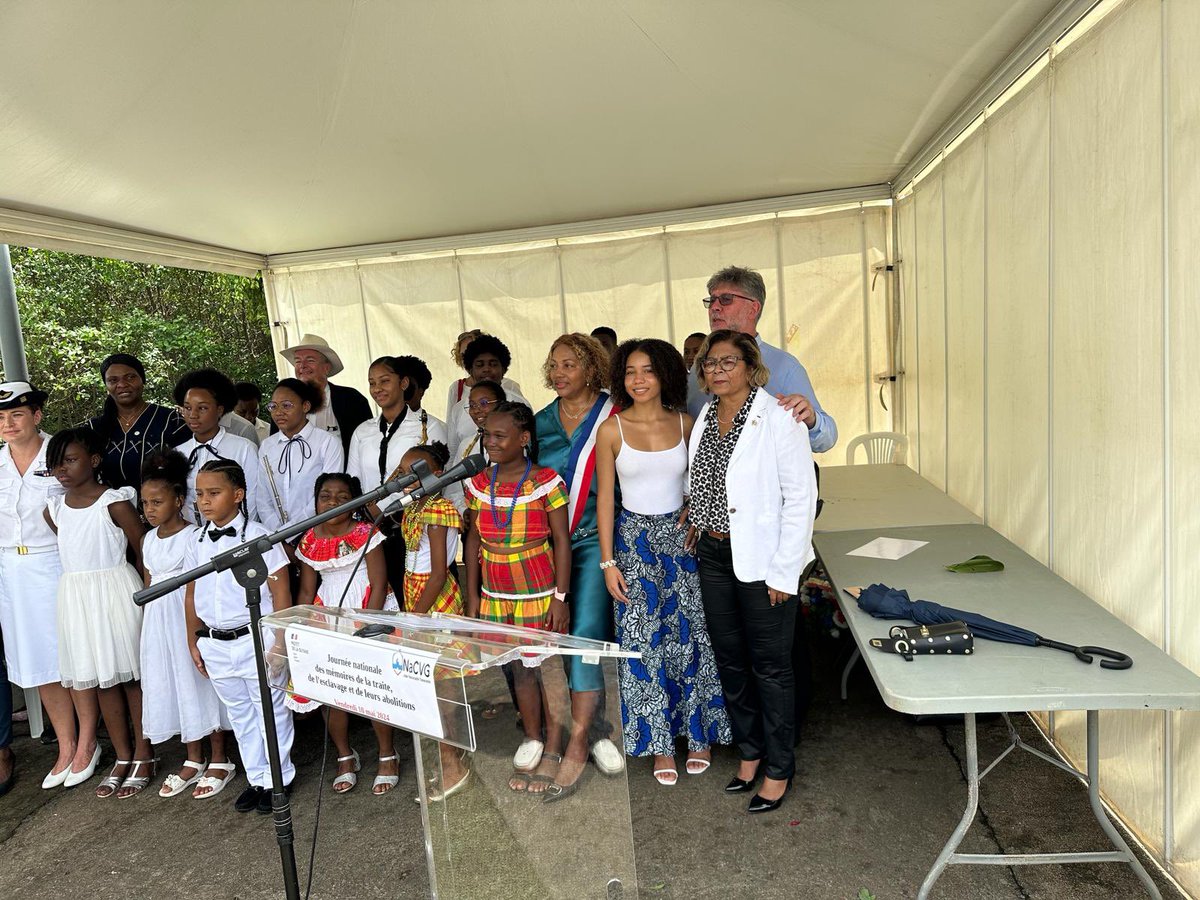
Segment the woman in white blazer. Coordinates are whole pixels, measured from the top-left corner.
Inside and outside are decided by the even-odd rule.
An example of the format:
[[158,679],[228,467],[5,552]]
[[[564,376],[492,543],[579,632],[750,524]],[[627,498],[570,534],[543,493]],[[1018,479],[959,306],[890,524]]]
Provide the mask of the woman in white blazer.
[[762,388],[769,377],[753,337],[723,329],[710,335],[697,355],[700,387],[715,397],[701,410],[689,442],[691,500],[689,518],[696,542],[705,614],[741,764],[726,793],[750,792],[760,775],[763,783],[748,805],[751,814],[779,808],[794,775],[795,686],[791,656],[797,604],[794,598],[802,571],[814,557],[811,543],[817,491],[807,429]]

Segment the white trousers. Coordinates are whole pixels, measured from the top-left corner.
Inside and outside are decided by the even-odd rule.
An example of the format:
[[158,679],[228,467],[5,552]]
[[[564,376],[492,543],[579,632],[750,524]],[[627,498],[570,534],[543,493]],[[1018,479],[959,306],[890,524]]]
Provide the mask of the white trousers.
[[[272,787],[267,752],[266,734],[262,714],[259,686],[252,639],[249,634],[231,641],[220,641],[209,638],[199,638],[198,645],[213,687],[226,710],[236,738],[247,777],[251,785],[268,789]],[[290,784],[296,775],[290,756],[294,737],[293,715],[285,705],[283,692],[269,690],[277,734],[284,786]]]

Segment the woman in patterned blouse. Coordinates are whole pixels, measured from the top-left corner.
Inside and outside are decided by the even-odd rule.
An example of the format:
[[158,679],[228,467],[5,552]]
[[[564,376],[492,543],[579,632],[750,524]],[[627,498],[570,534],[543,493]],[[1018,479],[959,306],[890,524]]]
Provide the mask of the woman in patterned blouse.
[[761,775],[762,784],[748,806],[750,814],[778,809],[794,776],[794,679],[791,654],[797,603],[793,600],[802,570],[813,557],[811,543],[816,497],[815,478],[806,430],[763,389],[768,377],[754,337],[723,329],[710,335],[697,355],[700,386],[715,397],[703,409],[690,436],[691,539],[696,540],[703,605],[740,762],[738,772],[724,789],[729,793],[749,792]]
[[108,394],[101,414],[88,420],[86,425],[101,436],[106,443],[100,471],[104,485],[115,488],[128,486],[140,489],[142,462],[158,449],[178,446],[193,437],[190,430],[175,410],[146,401],[143,396],[146,378],[144,366],[135,356],[119,353],[110,355],[100,364],[100,373]]

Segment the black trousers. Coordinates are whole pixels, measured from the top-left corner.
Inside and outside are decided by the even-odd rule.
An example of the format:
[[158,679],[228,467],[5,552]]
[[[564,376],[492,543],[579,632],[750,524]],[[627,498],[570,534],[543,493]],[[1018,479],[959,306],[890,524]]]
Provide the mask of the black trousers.
[[401,609],[405,609],[404,589],[403,589],[406,558],[406,547],[398,526],[385,539],[382,545],[389,583]]
[[794,598],[772,607],[765,582],[742,582],[735,576],[730,542],[701,535],[697,549],[701,591],[705,614],[734,738],[742,761],[765,760],[765,776],[783,781],[794,776],[795,691],[792,652],[798,601]]

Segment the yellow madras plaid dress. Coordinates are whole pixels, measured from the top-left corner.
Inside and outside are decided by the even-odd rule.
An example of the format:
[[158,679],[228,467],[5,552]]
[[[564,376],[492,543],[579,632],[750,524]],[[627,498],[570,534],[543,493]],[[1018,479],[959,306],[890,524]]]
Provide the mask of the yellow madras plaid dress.
[[479,617],[484,620],[537,628],[544,622],[555,587],[554,564],[548,541],[550,534],[549,512],[568,505],[568,495],[562,478],[552,469],[542,468],[520,483],[520,496],[514,496],[519,486],[513,482],[496,484],[496,507],[492,506],[490,491],[491,469],[477,475],[467,483],[468,506],[474,513],[474,525],[483,541],[495,547],[538,545],[528,550],[501,552],[481,546],[482,585]]
[[[403,584],[404,610],[411,612],[416,609],[422,594],[432,575],[430,571],[421,572],[416,569],[429,567],[429,547],[428,526],[443,526],[456,532],[462,528],[462,520],[452,502],[443,497],[438,496],[406,509],[401,520],[401,533],[408,553]],[[440,591],[429,611],[456,614],[463,613],[463,601],[458,582],[446,570],[438,574],[444,579]],[[452,564],[455,550],[447,554],[448,564]],[[420,552],[423,548],[425,559],[423,566]]]

